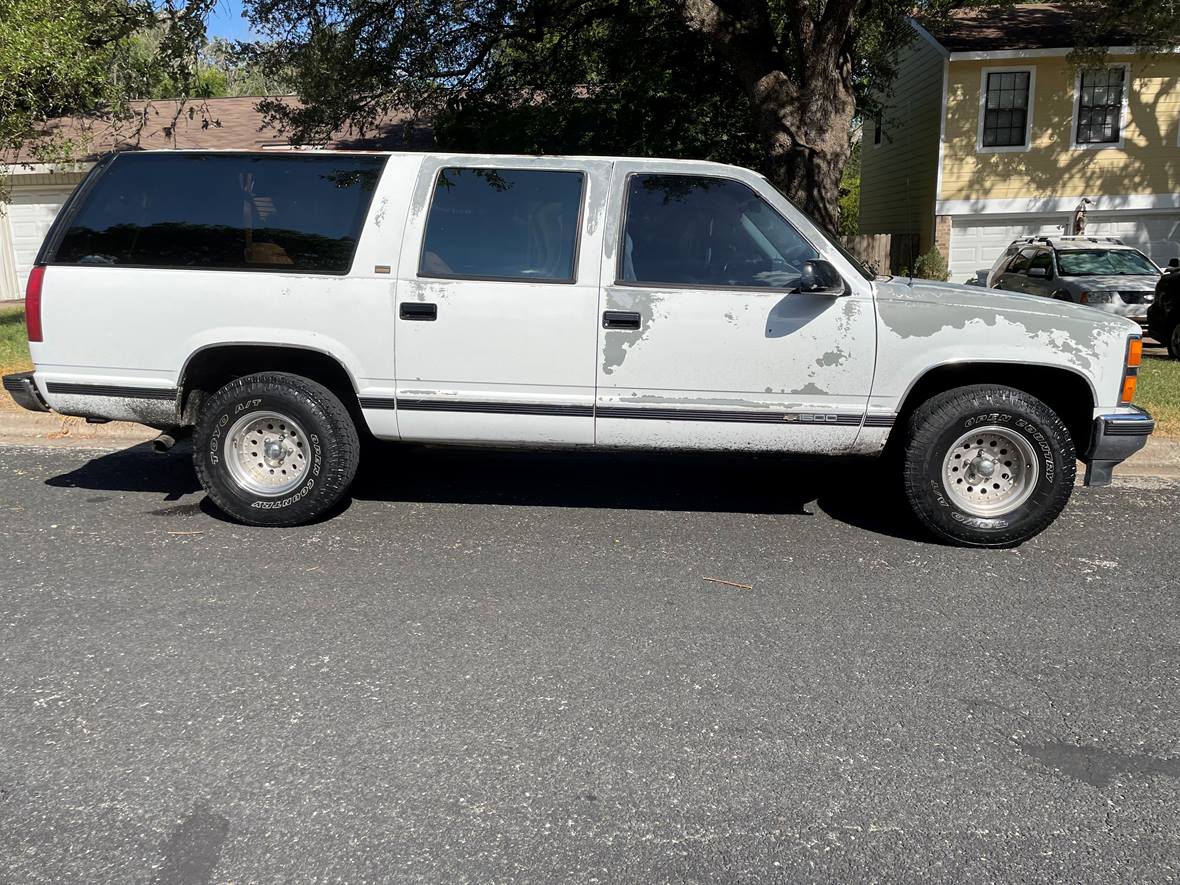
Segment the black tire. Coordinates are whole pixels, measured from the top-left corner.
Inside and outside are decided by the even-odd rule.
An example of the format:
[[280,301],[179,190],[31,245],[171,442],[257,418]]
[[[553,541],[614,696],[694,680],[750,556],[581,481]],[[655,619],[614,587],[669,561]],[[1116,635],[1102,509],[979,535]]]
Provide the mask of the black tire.
[[1180,323],[1172,328],[1170,332],[1162,343],[1166,344],[1169,355],[1174,359],[1180,360]]
[[[356,424],[341,401],[323,385],[293,374],[273,372],[250,375],[228,383],[205,401],[197,421],[193,456],[197,477],[213,502],[231,518],[250,525],[279,527],[303,524],[323,515],[340,501],[353,481],[358,465],[360,448]],[[260,494],[237,479],[225,451],[229,432],[252,415],[262,422],[269,413],[288,417],[305,437],[290,445],[292,480],[298,485],[278,494]],[[281,439],[286,446],[288,430],[284,424]]]
[[[1030,394],[1009,387],[994,385],[972,385],[937,394],[917,408],[908,420],[903,471],[906,495],[919,521],[941,538],[963,546],[1004,547],[1018,545],[1043,531],[1064,510],[1072,492],[1076,476],[1076,450],[1068,429],[1052,409]],[[949,490],[943,463],[953,464],[951,451],[972,428],[999,427],[1003,432],[1022,438],[1036,460],[1035,481],[1029,480],[1027,498],[1012,510],[985,518],[964,508]]]

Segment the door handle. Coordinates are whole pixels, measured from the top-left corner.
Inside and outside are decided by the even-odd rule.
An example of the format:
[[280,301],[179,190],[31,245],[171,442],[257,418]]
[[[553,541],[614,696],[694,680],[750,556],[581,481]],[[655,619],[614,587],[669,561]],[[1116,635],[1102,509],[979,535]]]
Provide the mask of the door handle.
[[403,302],[400,304],[399,315],[402,320],[426,321],[435,321],[437,318],[437,304],[433,303],[417,302]]
[[641,326],[641,315],[637,312],[608,310],[603,313],[602,320],[603,329],[621,329],[638,330]]

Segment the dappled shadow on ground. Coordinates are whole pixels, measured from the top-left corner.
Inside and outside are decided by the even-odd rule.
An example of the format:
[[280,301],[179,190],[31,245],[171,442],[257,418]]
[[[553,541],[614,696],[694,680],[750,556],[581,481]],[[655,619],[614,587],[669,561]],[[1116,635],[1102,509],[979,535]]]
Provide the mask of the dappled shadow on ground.
[[[518,451],[376,444],[368,449],[351,494],[358,501],[512,505],[519,506],[795,515],[802,519],[813,518],[817,506],[837,520],[877,533],[914,540],[930,541],[904,504],[892,469],[875,460],[792,460],[766,455]],[[98,455],[75,469],[45,481],[55,487],[163,494],[165,503],[199,490],[187,448],[158,456],[142,445],[122,451]],[[207,514],[218,515],[215,507],[204,500],[198,507]],[[151,512],[162,516],[169,509],[156,504]]]

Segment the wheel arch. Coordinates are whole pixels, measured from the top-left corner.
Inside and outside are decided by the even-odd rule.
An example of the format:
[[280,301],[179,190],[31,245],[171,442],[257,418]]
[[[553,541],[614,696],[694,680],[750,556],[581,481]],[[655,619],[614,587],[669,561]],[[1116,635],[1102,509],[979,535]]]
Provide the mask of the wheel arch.
[[1085,452],[1092,430],[1094,410],[1098,401],[1092,381],[1082,373],[1057,365],[978,361],[946,362],[933,366],[912,382],[901,399],[896,426],[902,427],[914,410],[931,397],[951,389],[976,384],[998,384],[1018,389],[1038,398],[1057,413],[1069,431],[1079,455]]
[[366,426],[360,407],[355,378],[340,359],[327,352],[300,344],[277,344],[225,342],[202,346],[188,356],[179,374],[178,385],[182,424],[194,424],[203,399],[233,379],[260,372],[277,371],[299,375],[322,384],[339,397],[360,429]]

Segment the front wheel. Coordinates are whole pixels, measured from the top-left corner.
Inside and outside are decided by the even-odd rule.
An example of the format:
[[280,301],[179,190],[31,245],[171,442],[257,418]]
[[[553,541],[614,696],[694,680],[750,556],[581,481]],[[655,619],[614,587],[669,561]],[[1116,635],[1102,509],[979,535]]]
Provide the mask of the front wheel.
[[1166,343],[1169,355],[1174,359],[1180,360],[1180,323],[1172,328],[1170,335],[1167,336]]
[[250,375],[228,383],[205,401],[198,421],[193,454],[197,476],[209,496],[224,513],[243,523],[264,526],[293,526],[313,520],[337,504],[349,488],[358,467],[359,443],[356,427],[346,408],[332,392],[318,383],[296,375],[275,372]]
[[921,405],[910,417],[904,463],[905,490],[918,519],[941,538],[966,546],[1001,547],[1017,545],[1039,534],[1061,513],[1069,499],[1076,477],[1076,452],[1070,433],[1055,412],[1035,397],[1013,388],[994,385],[975,385],[940,393]]

